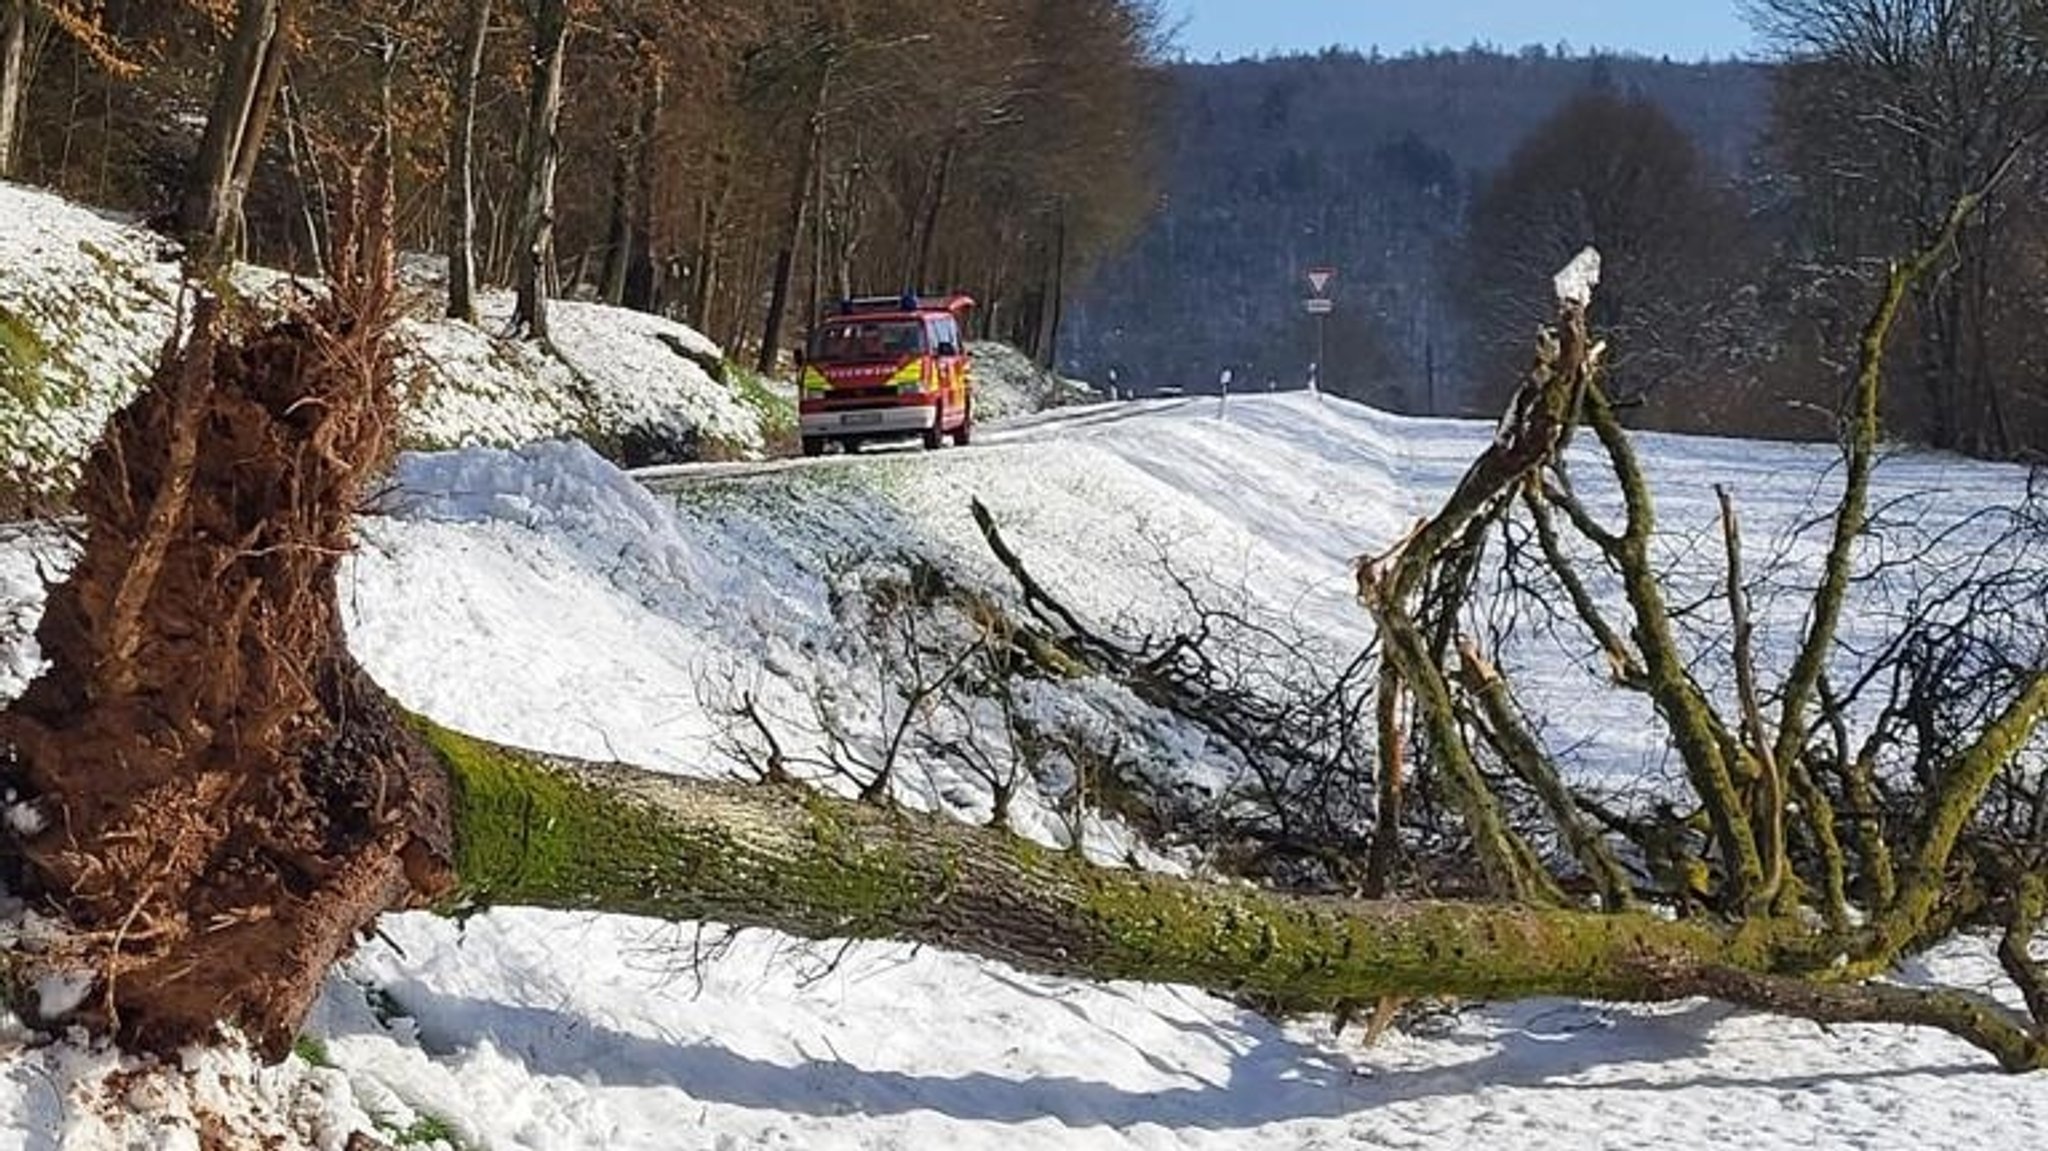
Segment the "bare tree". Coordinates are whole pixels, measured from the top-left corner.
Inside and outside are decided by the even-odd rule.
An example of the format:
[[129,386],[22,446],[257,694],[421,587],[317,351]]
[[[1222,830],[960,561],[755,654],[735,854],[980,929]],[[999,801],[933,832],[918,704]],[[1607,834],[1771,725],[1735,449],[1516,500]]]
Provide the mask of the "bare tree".
[[1793,330],[1796,339],[1828,341],[1827,322],[1837,316],[1852,321],[1882,257],[1932,235],[1957,197],[1986,185],[1994,171],[2011,170],[1960,229],[1949,269],[1914,286],[1886,411],[1898,430],[1941,447],[2001,456],[2048,443],[2048,415],[2036,400],[2016,426],[2041,353],[2030,300],[2043,287],[2039,261],[2024,254],[2043,225],[2037,207],[2048,171],[2037,140],[2048,119],[2048,60],[2039,49],[2038,6],[2023,0],[1747,0],[1752,22],[1789,57],[1779,72],[1774,145],[1786,174],[1793,231],[1785,275],[1812,288],[1798,313],[1820,330]]
[[449,272],[447,314],[452,318],[476,322],[474,295],[476,274],[475,131],[479,85],[491,14],[491,0],[467,0],[462,19],[462,37],[455,66],[454,107],[449,136],[446,195]]
[[[1462,258],[1460,297],[1472,322],[1488,380],[1511,380],[1530,333],[1547,317],[1533,302],[1552,273],[1583,246],[1593,245],[1607,255],[1593,321],[1613,338],[1616,361],[1606,366],[1611,387],[1627,397],[1646,397],[1652,420],[1698,426],[1682,416],[1706,405],[1706,393],[1718,391],[1743,340],[1754,338],[1753,325],[1742,325],[1735,290],[1756,252],[1737,195],[1718,180],[1687,136],[1660,108],[1644,99],[1594,89],[1566,104],[1521,144],[1473,201]],[[1483,397],[1488,411],[1503,406],[1505,394]]]
[[293,0],[240,0],[231,40],[224,50],[202,139],[188,171],[179,212],[179,229],[187,240],[192,257],[203,267],[231,261],[239,255],[243,202],[259,156],[271,109],[282,79]]
[[519,253],[516,280],[517,298],[512,323],[515,331],[544,341],[549,338],[547,304],[555,274],[556,174],[560,148],[558,130],[570,29],[569,0],[529,0],[528,9],[533,31],[533,63],[520,161]]

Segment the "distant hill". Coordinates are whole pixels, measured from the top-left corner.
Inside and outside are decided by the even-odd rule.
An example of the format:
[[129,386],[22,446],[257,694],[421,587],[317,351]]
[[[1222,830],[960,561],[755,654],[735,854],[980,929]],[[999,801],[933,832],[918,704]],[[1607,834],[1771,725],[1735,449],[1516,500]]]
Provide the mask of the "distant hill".
[[1307,267],[1335,267],[1323,386],[1397,410],[1457,410],[1461,396],[1461,332],[1445,283],[1470,196],[1526,134],[1576,92],[1602,85],[1659,103],[1732,181],[1746,173],[1768,118],[1768,66],[1735,62],[1689,64],[1637,57],[1561,57],[1533,48],[1516,55],[1471,51],[1379,59],[1349,52],[1173,67],[1162,202],[1150,225],[1128,249],[1102,266],[1070,304],[1060,346],[1062,371],[1100,381],[1113,366],[1123,387],[1213,387],[1224,367],[1232,369],[1239,387],[1300,386],[1316,348],[1314,325],[1302,310]]

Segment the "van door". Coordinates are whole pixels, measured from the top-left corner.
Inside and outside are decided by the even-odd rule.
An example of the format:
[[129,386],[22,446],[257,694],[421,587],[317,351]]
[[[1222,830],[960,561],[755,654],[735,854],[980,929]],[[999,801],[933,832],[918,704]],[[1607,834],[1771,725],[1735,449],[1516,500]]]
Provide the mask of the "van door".
[[950,316],[934,318],[931,322],[931,345],[934,349],[935,363],[947,417],[954,425],[963,422],[968,418],[967,362],[957,323]]

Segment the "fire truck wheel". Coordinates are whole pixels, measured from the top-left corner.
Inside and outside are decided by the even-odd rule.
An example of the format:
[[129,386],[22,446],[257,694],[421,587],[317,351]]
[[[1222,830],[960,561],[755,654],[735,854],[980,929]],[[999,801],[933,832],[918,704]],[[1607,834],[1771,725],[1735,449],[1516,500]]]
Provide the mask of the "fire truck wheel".
[[824,452],[825,440],[819,437],[802,437],[801,442],[802,454],[806,457],[814,457],[819,456]]
[[929,451],[935,451],[942,448],[945,440],[945,433],[943,429],[945,413],[942,407],[935,411],[932,425],[923,432],[923,447]]

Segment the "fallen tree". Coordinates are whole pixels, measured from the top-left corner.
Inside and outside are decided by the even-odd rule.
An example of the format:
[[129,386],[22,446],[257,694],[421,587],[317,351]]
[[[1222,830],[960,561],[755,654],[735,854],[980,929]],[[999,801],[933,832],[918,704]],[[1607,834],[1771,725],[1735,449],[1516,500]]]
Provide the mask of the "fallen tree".
[[1656,1002],[1701,995],[1826,1022],[1894,1022],[1941,1028],[1987,1050],[2009,1071],[2048,1068],[2048,1044],[2015,1012],[1969,992],[1816,981],[1832,965],[1834,941],[1787,920],[1739,926],[1493,902],[1352,900],[1281,895],[1258,888],[1098,867],[999,830],[829,797],[800,785],[689,781],[621,766],[578,763],[500,747],[427,725],[427,735],[450,769],[463,899],[765,927],[815,939],[905,939],[983,955],[1037,971],[1076,977],[1183,983],[1297,1012],[1404,994],[1502,999],[1546,995]]
[[[9,783],[31,814],[8,821],[27,889],[73,923],[74,936],[37,966],[93,972],[97,991],[78,1014],[134,1046],[167,1051],[233,1023],[275,1055],[286,1050],[327,967],[383,909],[517,904],[723,921],[815,937],[923,940],[1066,976],[1180,981],[1295,1011],[1399,995],[1568,995],[1635,1001],[1702,995],[1828,1022],[1887,1021],[1940,1028],[1983,1048],[2011,1071],[2048,1067],[2043,1024],[1979,994],[1867,982],[1898,956],[1973,923],[2002,924],[2005,967],[2036,1013],[2047,1003],[2030,947],[2043,910],[2038,859],[1972,836],[1983,803],[2048,708],[2048,676],[1987,679],[1996,702],[1939,761],[1917,799],[1872,772],[1841,771],[1840,788],[1888,789],[1904,815],[1859,848],[1875,898],[1867,924],[1845,914],[1846,866],[1820,787],[1801,766],[1808,726],[1762,769],[1763,729],[1721,722],[1658,627],[1648,568],[1630,565],[1635,527],[1613,544],[1638,617],[1624,630],[1585,607],[1626,688],[1653,691],[1689,761],[1697,753],[1721,880],[1703,895],[1716,914],[1677,918],[1642,908],[1675,894],[1630,877],[1613,842],[1655,828],[1626,816],[1604,830],[1520,721],[1504,682],[1456,624],[1479,536],[1538,484],[1584,411],[1611,455],[1627,460],[1626,439],[1601,392],[1583,297],[1568,297],[1515,412],[1441,513],[1360,577],[1392,671],[1422,718],[1411,749],[1452,797],[1495,890],[1491,901],[1344,900],[1098,868],[1007,834],[831,798],[784,783],[712,784],[537,757],[407,721],[347,657],[333,583],[352,517],[388,444],[392,374],[380,340],[390,314],[389,220],[374,200],[347,228],[332,291],[291,322],[235,338],[211,304],[95,454],[79,504],[88,524],[82,560],[52,598],[38,634],[51,666],[0,719]],[[1551,850],[1498,798],[1504,763],[1545,798],[1564,850]],[[1782,693],[1795,721],[1818,698],[1831,724],[1846,723],[1818,675],[1797,672]],[[1852,451],[1851,490],[1866,473],[1874,409],[1865,402]],[[1562,885],[1575,866],[1595,879],[1601,910],[1571,905]],[[1560,492],[1556,504],[1596,541],[1610,535]],[[1794,859],[1784,828],[1807,827],[1816,846]],[[1404,755],[1397,717],[1383,716],[1389,759]],[[2017,869],[1960,882],[1962,861]],[[2006,874],[2018,898],[1989,897],[1992,875]],[[1865,352],[1881,348],[1889,313],[1881,310]]]

